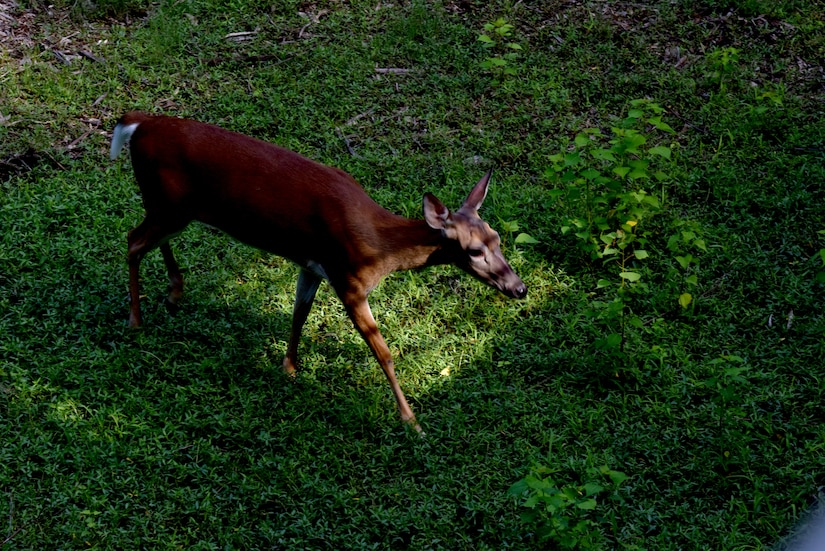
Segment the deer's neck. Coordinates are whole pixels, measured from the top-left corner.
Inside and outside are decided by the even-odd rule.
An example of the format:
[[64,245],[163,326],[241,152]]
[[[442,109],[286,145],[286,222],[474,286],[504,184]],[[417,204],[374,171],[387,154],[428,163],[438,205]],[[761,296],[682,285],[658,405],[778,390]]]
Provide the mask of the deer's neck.
[[379,229],[382,243],[382,251],[386,262],[385,269],[387,273],[396,271],[420,268],[450,262],[444,250],[445,242],[441,230],[432,229],[424,220],[412,220],[398,216],[393,219],[391,224]]

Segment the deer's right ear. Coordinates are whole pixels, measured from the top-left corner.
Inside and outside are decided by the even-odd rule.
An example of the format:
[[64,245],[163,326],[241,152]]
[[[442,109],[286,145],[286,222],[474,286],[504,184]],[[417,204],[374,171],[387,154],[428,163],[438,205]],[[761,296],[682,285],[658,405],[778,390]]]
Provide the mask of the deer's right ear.
[[448,226],[448,220],[450,213],[446,206],[431,193],[426,193],[423,198],[423,206],[424,216],[427,223],[432,229],[446,230]]
[[469,210],[474,213],[477,213],[481,206],[487,193],[492,172],[491,168],[478,182],[471,191],[460,210]]

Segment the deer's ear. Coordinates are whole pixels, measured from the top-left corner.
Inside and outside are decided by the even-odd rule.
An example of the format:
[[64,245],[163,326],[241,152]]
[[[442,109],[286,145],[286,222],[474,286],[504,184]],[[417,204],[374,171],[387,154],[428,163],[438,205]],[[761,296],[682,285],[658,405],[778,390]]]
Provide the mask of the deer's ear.
[[465,210],[470,210],[473,212],[477,212],[480,208],[486,196],[490,179],[492,174],[492,170],[489,170],[472,189],[461,208]]
[[423,209],[425,219],[428,225],[434,229],[446,230],[448,225],[448,219],[450,212],[444,204],[431,193],[426,193],[423,198]]

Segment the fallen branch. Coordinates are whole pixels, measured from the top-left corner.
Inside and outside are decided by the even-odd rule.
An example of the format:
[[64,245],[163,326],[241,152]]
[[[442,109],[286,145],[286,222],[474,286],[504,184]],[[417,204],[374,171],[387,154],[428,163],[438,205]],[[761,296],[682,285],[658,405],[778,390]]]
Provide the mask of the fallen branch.
[[376,67],[374,72],[381,74],[407,74],[411,72],[411,69],[399,68],[382,68]]
[[344,142],[349,153],[354,157],[360,160],[366,160],[365,158],[357,153],[352,146],[348,138],[345,136],[340,127],[336,127],[336,130],[339,136]]

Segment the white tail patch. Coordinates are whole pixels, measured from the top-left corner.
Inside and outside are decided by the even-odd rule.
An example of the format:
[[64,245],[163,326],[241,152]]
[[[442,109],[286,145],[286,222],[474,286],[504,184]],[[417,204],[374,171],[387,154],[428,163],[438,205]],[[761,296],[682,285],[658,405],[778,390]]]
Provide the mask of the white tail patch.
[[115,128],[114,127],[110,155],[110,159],[113,160],[116,158],[123,147],[129,140],[137,128],[139,123],[134,123],[126,125],[118,123]]

